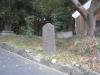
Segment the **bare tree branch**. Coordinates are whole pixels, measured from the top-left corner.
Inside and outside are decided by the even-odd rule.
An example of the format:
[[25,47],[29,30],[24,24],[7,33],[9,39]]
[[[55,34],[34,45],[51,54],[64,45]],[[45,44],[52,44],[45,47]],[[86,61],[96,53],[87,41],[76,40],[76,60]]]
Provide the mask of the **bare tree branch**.
[[92,0],[91,7],[89,8],[93,11],[92,12],[96,14],[99,10],[100,12],[100,0]]
[[100,1],[99,4],[98,2],[94,8],[93,12],[95,13],[99,13],[97,12],[100,11]]
[[87,19],[88,10],[87,12],[84,7],[83,7],[79,1],[80,0],[71,0],[75,7],[77,11],[79,11],[81,15],[82,15],[84,19]]

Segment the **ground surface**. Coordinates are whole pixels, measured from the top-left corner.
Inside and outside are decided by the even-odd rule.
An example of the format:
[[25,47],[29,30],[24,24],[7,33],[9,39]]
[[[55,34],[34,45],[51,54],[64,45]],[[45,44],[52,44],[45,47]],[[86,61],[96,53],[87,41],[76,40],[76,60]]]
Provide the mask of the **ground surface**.
[[0,48],[0,75],[66,75],[62,73],[55,70],[42,65],[35,62],[33,62],[22,57],[10,52],[4,50]]
[[[65,64],[73,64],[77,63],[80,64],[85,67],[90,68],[93,70],[98,71],[96,72],[100,72],[100,60],[97,64],[94,60],[92,61],[90,60],[94,58],[90,56],[92,55],[91,52],[91,48],[88,47],[91,46],[92,43],[92,45],[95,44],[95,41],[90,38],[80,37],[76,37],[76,36],[71,38],[65,39],[56,39],[57,53],[53,55],[50,55],[50,56],[44,53],[44,51],[42,47],[42,38],[40,37],[35,37],[37,36],[29,37],[20,35],[16,35],[14,36],[0,36],[0,43],[6,43],[11,46],[19,48],[23,48],[27,50],[28,52],[32,52],[32,54],[36,56],[41,58],[41,57],[46,59],[50,61],[53,59],[56,59],[58,63]],[[96,37],[98,43],[97,47],[97,51],[98,49],[100,52],[100,36],[98,37]],[[92,67],[90,66],[91,64],[92,66]]]

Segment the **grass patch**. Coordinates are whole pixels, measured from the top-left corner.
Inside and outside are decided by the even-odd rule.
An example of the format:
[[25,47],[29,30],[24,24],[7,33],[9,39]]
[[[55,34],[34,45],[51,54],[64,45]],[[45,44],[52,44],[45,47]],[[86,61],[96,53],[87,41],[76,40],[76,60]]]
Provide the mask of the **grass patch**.
[[46,56],[47,59],[51,61],[53,59],[57,59],[58,64],[59,63],[66,64],[72,64],[73,62],[80,63],[81,63],[80,58],[80,56],[78,55],[73,54],[67,51],[62,53],[61,53],[50,56]]
[[5,43],[9,44],[14,47],[17,47],[27,49],[31,49],[33,53],[36,52],[34,53],[39,53],[37,52],[42,53],[42,50],[43,52],[41,45],[42,47],[42,42],[40,41],[42,41],[40,37],[35,36],[31,37],[20,35],[14,35],[12,36],[0,36],[0,43]]
[[25,48],[32,48],[37,47],[41,45],[41,40],[40,42],[41,38],[34,36],[30,38],[26,36],[17,35],[15,36],[0,36],[0,42],[2,43],[6,42],[4,43],[8,43],[15,46]]

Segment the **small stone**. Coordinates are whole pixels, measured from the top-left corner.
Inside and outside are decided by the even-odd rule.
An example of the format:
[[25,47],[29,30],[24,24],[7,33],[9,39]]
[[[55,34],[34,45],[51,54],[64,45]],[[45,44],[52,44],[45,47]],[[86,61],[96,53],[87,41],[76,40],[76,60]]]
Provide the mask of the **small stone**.
[[76,67],[80,67],[80,64],[75,64]]
[[76,63],[77,65],[76,61],[72,61],[72,62],[73,67]]
[[24,50],[28,53],[30,52],[28,49]]
[[58,61],[56,59],[52,59],[51,62],[53,64],[54,64]]

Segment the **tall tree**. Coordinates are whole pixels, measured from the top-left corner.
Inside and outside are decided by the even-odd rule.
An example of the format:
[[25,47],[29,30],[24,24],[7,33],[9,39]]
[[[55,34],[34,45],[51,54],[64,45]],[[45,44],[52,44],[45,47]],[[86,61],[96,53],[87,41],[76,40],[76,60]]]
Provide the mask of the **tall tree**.
[[92,2],[89,10],[88,11],[86,10],[85,9],[82,5],[79,0],[71,0],[74,5],[77,11],[78,10],[79,11],[83,18],[85,23],[84,26],[85,27],[84,31],[84,35],[94,36],[95,29],[96,23],[95,15],[97,14],[100,9],[100,0],[92,0]]

